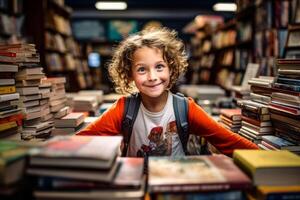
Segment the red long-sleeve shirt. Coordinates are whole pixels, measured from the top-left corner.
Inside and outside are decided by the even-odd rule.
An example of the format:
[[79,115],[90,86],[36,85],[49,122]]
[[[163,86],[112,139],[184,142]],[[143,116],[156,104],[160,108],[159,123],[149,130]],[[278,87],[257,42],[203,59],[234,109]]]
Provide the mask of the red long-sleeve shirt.
[[[223,127],[217,122],[213,119],[198,105],[189,97],[188,105],[189,103],[188,118],[189,130],[190,134],[194,134],[203,137],[214,146],[222,153],[231,156],[234,149],[258,149],[257,145]],[[76,135],[97,135],[101,136],[110,135],[117,135],[121,134],[121,128],[123,117],[125,101],[125,97],[122,97],[108,109],[104,114]]]

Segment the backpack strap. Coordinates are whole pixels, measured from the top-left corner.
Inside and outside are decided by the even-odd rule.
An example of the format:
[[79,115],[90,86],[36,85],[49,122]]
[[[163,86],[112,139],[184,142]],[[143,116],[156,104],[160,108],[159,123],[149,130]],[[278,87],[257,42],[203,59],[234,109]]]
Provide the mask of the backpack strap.
[[137,116],[140,105],[141,99],[139,94],[134,94],[130,96],[125,98],[125,105],[123,118],[122,125],[121,129],[123,134],[124,140],[124,146],[122,151],[122,155],[124,158],[127,154],[128,149],[131,136],[134,123]]
[[178,131],[179,136],[185,155],[188,155],[187,146],[188,141],[189,137],[188,122],[188,116],[187,118],[188,112],[188,100],[184,95],[180,93],[175,93],[177,94],[173,94],[173,104],[176,121],[176,124]]

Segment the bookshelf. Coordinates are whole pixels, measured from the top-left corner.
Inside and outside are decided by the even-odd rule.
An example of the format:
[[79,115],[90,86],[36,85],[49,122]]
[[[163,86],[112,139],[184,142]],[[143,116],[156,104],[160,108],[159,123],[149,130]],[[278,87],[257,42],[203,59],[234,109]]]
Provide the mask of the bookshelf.
[[300,45],[299,41],[300,37],[300,1],[298,0],[295,0],[291,1],[291,17],[290,22],[292,23],[289,23],[287,31],[287,39],[285,48],[283,53],[285,58],[299,58],[300,56]]
[[22,33],[21,30],[23,26],[25,15],[24,17],[23,6],[23,0],[0,0],[0,43],[16,43],[20,41],[22,37]]
[[45,71],[48,76],[65,76],[67,80],[66,90],[70,92],[76,92],[82,89],[88,89],[93,87],[91,75],[87,62],[86,57],[82,55],[82,51],[79,44],[73,37],[70,21],[72,10],[71,8],[65,5],[63,0],[47,0],[43,1],[33,0],[26,0],[25,11],[28,16],[26,23],[27,30],[27,34],[32,36],[33,42],[36,44],[41,56],[41,63],[44,67]]

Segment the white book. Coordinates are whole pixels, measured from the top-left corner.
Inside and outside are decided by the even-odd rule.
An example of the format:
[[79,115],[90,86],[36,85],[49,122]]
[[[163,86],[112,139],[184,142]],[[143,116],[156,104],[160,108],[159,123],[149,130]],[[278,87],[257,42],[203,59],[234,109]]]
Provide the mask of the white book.
[[8,94],[0,95],[0,102],[13,100],[18,99],[19,99],[20,96],[19,93],[11,93],[13,94]]
[[5,64],[1,63],[0,66],[0,72],[18,72],[18,65],[10,64]]
[[43,68],[39,67],[37,68],[26,68],[22,69],[17,72],[17,76],[20,76],[32,74],[43,74]]
[[0,86],[9,85],[14,85],[15,83],[15,79],[0,79]]
[[37,87],[19,87],[18,89],[17,87],[17,92],[21,94],[19,95],[26,95],[39,94],[39,88]]
[[19,99],[20,101],[24,101],[24,102],[33,100],[37,100],[41,98],[41,95],[39,94],[35,94],[33,95],[21,95]]

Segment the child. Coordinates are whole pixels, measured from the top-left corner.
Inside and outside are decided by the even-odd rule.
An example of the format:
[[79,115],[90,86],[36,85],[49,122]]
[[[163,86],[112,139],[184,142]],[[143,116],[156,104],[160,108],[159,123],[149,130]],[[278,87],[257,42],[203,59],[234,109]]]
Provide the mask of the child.
[[[139,109],[133,128],[127,152],[127,156],[141,156],[147,151],[148,155],[155,155],[176,156],[185,155],[177,132],[172,100],[173,96],[169,90],[174,84],[180,75],[184,73],[187,67],[187,60],[184,49],[183,43],[178,39],[175,31],[162,28],[162,29],[143,31],[124,40],[118,47],[115,52],[109,67],[109,72],[116,86],[116,91],[125,94],[139,92],[141,99],[141,103]],[[188,104],[188,117],[189,133],[198,135],[203,137],[223,153],[230,156],[234,149],[257,149],[258,147],[254,144],[240,136],[224,128],[215,121],[199,106],[189,97]],[[121,134],[121,126],[123,118],[125,99],[127,97],[122,97],[98,119],[77,135],[117,135]]]

